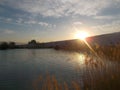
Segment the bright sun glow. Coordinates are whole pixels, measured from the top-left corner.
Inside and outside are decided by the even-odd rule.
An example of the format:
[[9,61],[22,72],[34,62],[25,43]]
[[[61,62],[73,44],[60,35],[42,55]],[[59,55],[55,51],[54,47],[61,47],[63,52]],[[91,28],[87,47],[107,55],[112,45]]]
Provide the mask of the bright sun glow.
[[80,31],[76,33],[75,36],[76,39],[85,40],[86,38],[87,36],[88,38],[88,33],[84,31]]

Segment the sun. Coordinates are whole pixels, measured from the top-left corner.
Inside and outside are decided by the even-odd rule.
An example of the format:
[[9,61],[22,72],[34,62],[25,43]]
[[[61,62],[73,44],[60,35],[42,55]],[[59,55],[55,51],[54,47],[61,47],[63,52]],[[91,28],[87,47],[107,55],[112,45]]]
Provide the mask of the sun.
[[87,32],[83,31],[80,31],[76,33],[75,36],[76,39],[84,40],[89,36]]

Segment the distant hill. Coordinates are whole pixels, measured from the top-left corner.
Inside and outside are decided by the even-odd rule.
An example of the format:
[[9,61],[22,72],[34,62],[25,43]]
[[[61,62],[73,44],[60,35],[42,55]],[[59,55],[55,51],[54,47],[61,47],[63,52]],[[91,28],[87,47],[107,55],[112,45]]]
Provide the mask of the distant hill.
[[[17,44],[13,47],[15,48],[22,48],[20,49],[25,48],[56,48],[61,49],[72,50],[76,50],[85,49],[86,47],[86,45],[84,41],[82,40],[77,39],[74,39],[70,40],[56,41],[52,42],[40,43],[35,43],[29,44],[31,43],[27,44],[18,44],[20,45]],[[98,44],[104,46],[111,45],[115,45],[119,43],[120,45],[120,32],[115,33],[107,34],[95,36],[86,38],[86,42],[87,40],[88,44],[93,45],[93,48],[95,44]]]
[[[120,32],[115,33],[107,34],[95,36],[86,38],[86,40],[89,44],[93,45],[97,43],[97,44],[102,45],[113,45],[119,43],[120,43]],[[68,47],[81,47],[84,42],[84,41],[77,39],[73,39],[71,40],[56,41],[52,42],[41,43],[36,46],[40,45],[40,46],[45,48],[50,47],[54,47],[58,46],[62,47],[62,46],[67,48]]]
[[[86,40],[89,44],[93,44],[97,43],[101,45],[108,45],[120,43],[120,32],[118,32],[114,33],[106,34],[94,36],[86,38]],[[73,39],[71,40],[65,40],[61,41],[51,42],[47,43],[48,45],[51,44],[56,45],[54,44],[58,45],[61,45],[69,43],[70,44],[74,44],[78,43],[81,44],[79,43],[84,41],[77,39]]]
[[120,43],[120,32],[115,32],[117,33],[113,33],[101,35],[90,37],[89,37],[86,39],[88,43],[92,44],[93,43],[97,43],[101,45],[105,45],[114,44]]

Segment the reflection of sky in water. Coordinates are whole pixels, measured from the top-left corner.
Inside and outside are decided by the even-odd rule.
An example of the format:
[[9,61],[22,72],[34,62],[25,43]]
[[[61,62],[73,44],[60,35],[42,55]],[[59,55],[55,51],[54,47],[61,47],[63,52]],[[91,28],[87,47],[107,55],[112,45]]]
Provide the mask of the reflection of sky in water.
[[[68,82],[72,80],[80,80],[81,82],[83,75],[84,77],[85,73],[89,72],[90,70],[94,72],[103,72],[105,68],[106,69],[109,69],[110,67],[114,70],[117,64],[113,62],[112,63],[109,61],[105,61],[97,60],[97,62],[95,58],[91,58],[94,56],[87,56],[81,53],[71,52],[67,52],[57,51],[49,49],[33,49],[29,50],[25,49],[27,50],[14,50],[0,51],[0,90],[6,89],[7,90],[28,90],[28,89],[30,90],[31,82],[35,79],[40,75],[42,74],[44,76],[47,72],[51,74],[51,75],[55,75],[57,78],[57,79],[61,81],[64,80]],[[94,66],[91,68],[92,64]],[[103,65],[106,64],[108,65]],[[97,66],[97,70],[96,68]]]

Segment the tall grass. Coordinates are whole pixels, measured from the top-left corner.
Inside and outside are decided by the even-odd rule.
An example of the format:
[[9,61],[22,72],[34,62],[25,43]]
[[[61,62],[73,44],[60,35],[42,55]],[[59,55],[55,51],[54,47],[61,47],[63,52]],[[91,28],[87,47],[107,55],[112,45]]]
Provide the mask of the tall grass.
[[[79,79],[77,80],[69,81],[69,85],[66,81],[60,82],[57,79],[54,75],[46,74],[46,76],[40,76],[33,81],[33,84],[34,90],[120,90],[120,58],[120,44],[116,44],[118,45],[110,46],[103,46],[97,45],[92,47],[98,57],[96,57],[96,60],[94,55],[91,55],[91,53],[94,54],[93,52],[88,53],[89,51],[90,50],[84,51],[86,57],[85,60],[85,66],[86,70],[85,74],[82,78],[82,82],[83,86],[79,81]],[[116,62],[117,64],[115,65],[111,68],[110,69],[106,63],[105,63],[103,59],[107,60],[111,60],[112,62]]]
[[46,77],[43,78],[42,76],[38,77],[35,81],[34,79],[32,86],[33,85],[34,90],[81,90],[79,83],[78,83],[75,81],[71,81],[71,85],[70,85],[64,81],[60,83],[56,78],[54,75],[46,74]]
[[[88,64],[92,67],[92,69],[91,67],[92,71],[89,71],[85,77],[83,81],[84,85],[84,86],[83,90],[120,90],[120,44],[116,44],[118,45],[107,46],[103,46],[97,45],[93,47],[92,47],[97,55],[98,57],[95,63],[94,58],[94,57],[90,60],[89,61],[85,60],[87,62],[86,65],[87,68]],[[118,64],[115,64],[112,68],[108,68],[108,66],[105,61],[106,61],[109,60],[111,61],[111,64],[115,62]],[[90,76],[89,79],[85,79],[89,76]]]

